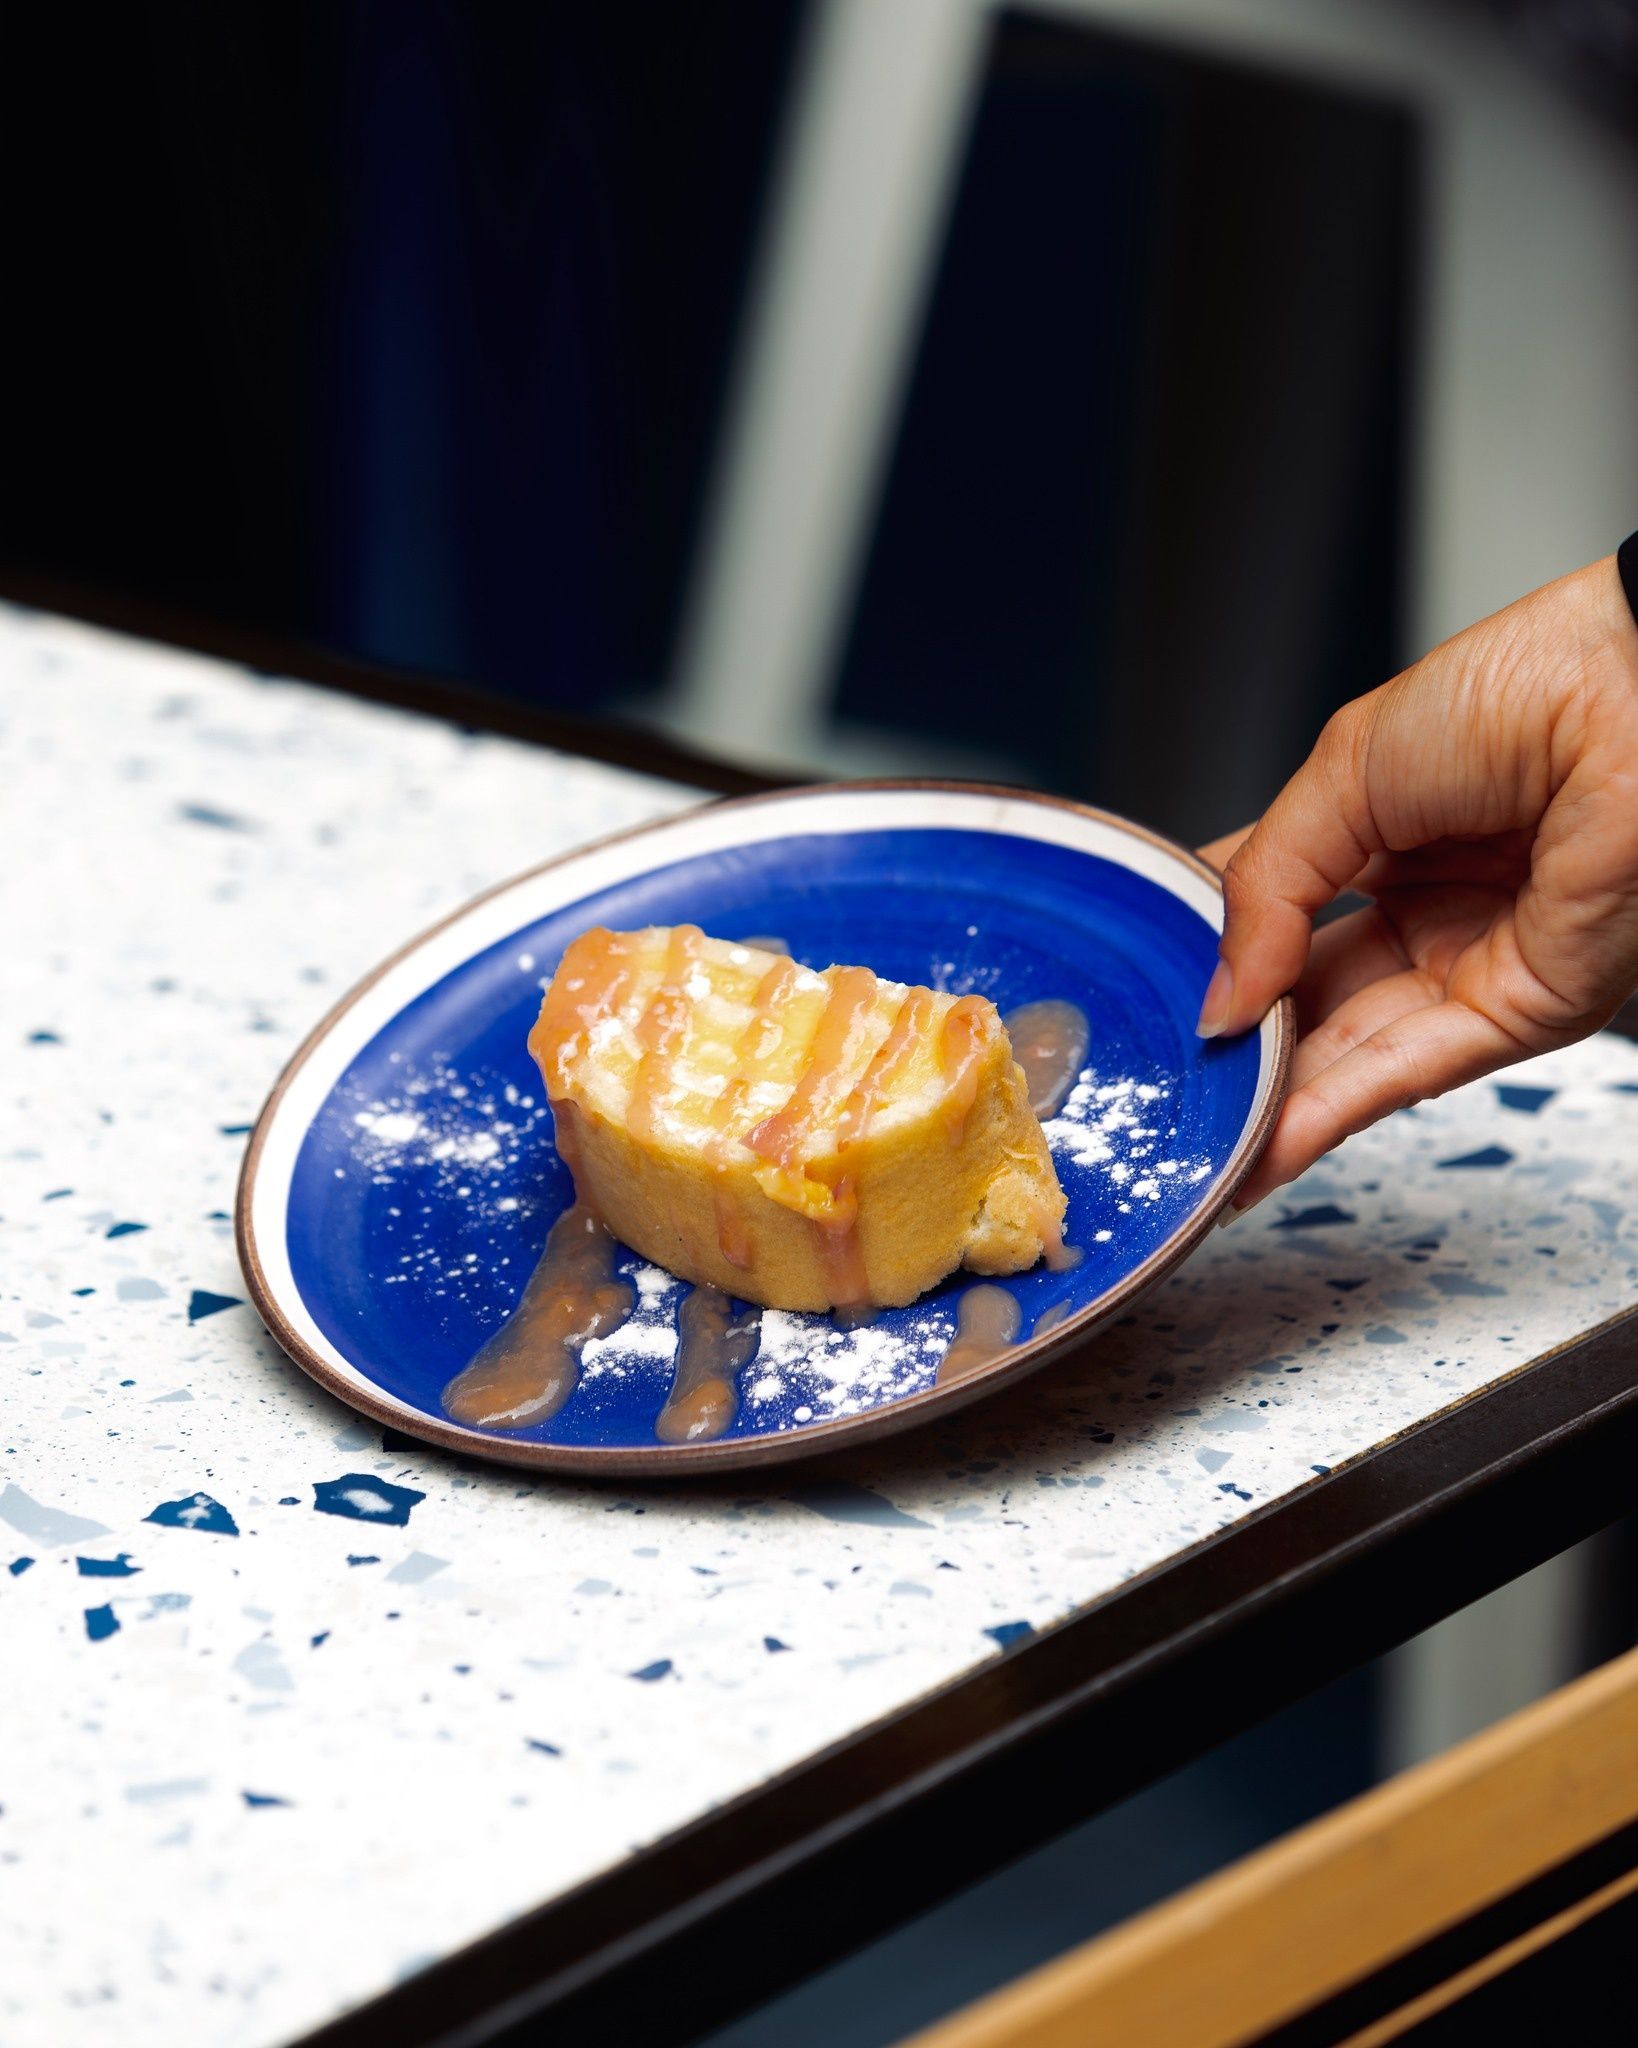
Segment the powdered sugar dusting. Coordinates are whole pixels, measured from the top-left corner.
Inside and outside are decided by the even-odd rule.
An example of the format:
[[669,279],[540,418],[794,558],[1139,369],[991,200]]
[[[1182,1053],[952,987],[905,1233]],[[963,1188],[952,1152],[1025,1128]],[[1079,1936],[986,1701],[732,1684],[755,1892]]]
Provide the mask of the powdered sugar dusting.
[[[1208,1177],[1212,1170],[1209,1160],[1174,1155],[1167,1149],[1178,1133],[1165,1108],[1172,1093],[1171,1085],[1126,1078],[1101,1079],[1093,1066],[1084,1067],[1058,1115],[1042,1124],[1043,1132],[1056,1160],[1101,1175],[1117,1195],[1116,1209],[1129,1214],[1135,1202],[1156,1203],[1169,1186],[1191,1186]],[[1108,1232],[1099,1232],[1097,1242],[1107,1241]]]
[[676,1277],[662,1268],[641,1260],[632,1271],[631,1277],[637,1289],[641,1308],[645,1310],[676,1294],[681,1284]]
[[628,1274],[637,1291],[637,1305],[631,1317],[610,1335],[587,1342],[581,1352],[582,1379],[591,1383],[606,1377],[618,1381],[637,1374],[651,1375],[655,1381],[655,1401],[662,1403],[679,1343],[676,1315],[686,1284],[663,1269],[639,1260]]
[[[533,1261],[494,1251],[494,1225],[521,1212],[529,1219],[543,1206],[538,1163],[549,1138],[551,1119],[545,1100],[510,1083],[499,1087],[446,1063],[418,1070],[396,1060],[400,1084],[390,1095],[344,1095],[334,1111],[349,1125],[351,1164],[342,1171],[360,1176],[387,1195],[384,1234],[393,1247],[392,1264],[378,1279],[383,1287],[413,1285],[436,1315],[456,1306],[493,1312],[497,1276],[517,1299]],[[451,1244],[446,1208],[461,1214],[464,1228]]]
[[879,1324],[837,1330],[826,1317],[769,1310],[762,1313],[761,1343],[745,1398],[751,1410],[769,1410],[799,1396],[799,1405],[790,1411],[792,1423],[852,1414],[893,1401],[933,1383],[939,1362],[954,1335],[955,1317],[949,1306],[937,1301],[916,1309],[907,1323],[890,1328]]
[[368,1100],[352,1111],[352,1122],[359,1135],[356,1148],[359,1161],[378,1185],[389,1184],[398,1172],[436,1166],[485,1169],[490,1174],[519,1167],[522,1139],[549,1114],[543,1102],[510,1086],[497,1092],[468,1084],[453,1067],[441,1067],[425,1074],[407,1073],[400,1093],[391,1098]]
[[674,1359],[679,1343],[678,1331],[672,1323],[635,1320],[627,1323],[611,1336],[589,1340],[581,1352],[583,1376],[594,1378],[607,1371],[622,1379],[636,1360],[650,1360],[668,1363]]

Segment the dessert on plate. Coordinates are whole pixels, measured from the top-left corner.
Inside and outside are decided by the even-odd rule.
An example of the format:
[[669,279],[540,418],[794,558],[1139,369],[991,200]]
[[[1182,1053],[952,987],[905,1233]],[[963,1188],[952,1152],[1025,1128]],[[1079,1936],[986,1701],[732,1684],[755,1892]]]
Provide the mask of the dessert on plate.
[[592,929],[565,952],[530,1036],[579,1201],[640,1255],[689,1279],[776,1309],[815,1311],[905,1305],[959,1267],[995,1276],[1061,1257],[1065,1200],[1001,1018],[989,1000],[885,981],[863,966],[832,966],[820,974],[760,945],[729,943],[685,925],[623,933]]

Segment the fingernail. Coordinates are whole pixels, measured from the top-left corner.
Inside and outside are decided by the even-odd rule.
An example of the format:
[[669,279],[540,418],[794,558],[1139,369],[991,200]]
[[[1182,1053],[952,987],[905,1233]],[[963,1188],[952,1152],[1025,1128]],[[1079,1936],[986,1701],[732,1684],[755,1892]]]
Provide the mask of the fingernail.
[[1220,1230],[1226,1228],[1232,1223],[1237,1220],[1242,1212],[1231,1203],[1217,1219],[1216,1228]]
[[1198,1037],[1209,1039],[1221,1034],[1227,1019],[1233,994],[1233,979],[1231,969],[1226,961],[1219,961],[1208,984],[1196,1029]]

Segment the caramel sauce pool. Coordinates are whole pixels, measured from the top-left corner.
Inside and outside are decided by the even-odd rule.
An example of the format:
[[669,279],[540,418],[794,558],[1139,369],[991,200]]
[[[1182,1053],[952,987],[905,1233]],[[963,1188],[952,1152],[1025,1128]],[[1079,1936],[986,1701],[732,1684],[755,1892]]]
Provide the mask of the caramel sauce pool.
[[1090,1043],[1090,1026],[1085,1010],[1065,1000],[1049,999],[1024,1004],[1003,1017],[1015,1059],[1025,1073],[1031,1109],[1043,1121],[1060,1111],[1085,1063]]
[[540,1260],[509,1320],[484,1343],[467,1367],[443,1390],[442,1405],[451,1419],[469,1426],[492,1429],[523,1429],[552,1418],[580,1383],[580,1350],[590,1339],[611,1333],[629,1318],[636,1300],[633,1282],[613,1272],[615,1242],[590,1211],[577,1202],[553,1224]]

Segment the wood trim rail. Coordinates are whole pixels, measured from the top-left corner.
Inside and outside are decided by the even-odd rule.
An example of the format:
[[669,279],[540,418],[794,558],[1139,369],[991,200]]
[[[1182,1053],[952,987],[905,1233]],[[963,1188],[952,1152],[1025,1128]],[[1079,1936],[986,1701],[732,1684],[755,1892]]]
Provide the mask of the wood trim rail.
[[1385,2048],[1385,2044],[1403,2039],[1412,2029],[1455,2006],[1470,1995],[1638,1892],[1638,1868],[1634,1868],[1462,1970],[1347,2038],[1339,2048]]
[[[1081,2048],[1092,2039],[1132,2048],[1238,2048],[1302,2014],[1638,1819],[1638,1651],[1633,1651],[915,2036],[905,2048]],[[1392,2038],[1368,2029],[1362,2041]]]

